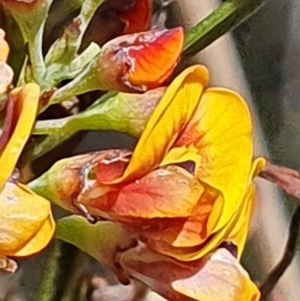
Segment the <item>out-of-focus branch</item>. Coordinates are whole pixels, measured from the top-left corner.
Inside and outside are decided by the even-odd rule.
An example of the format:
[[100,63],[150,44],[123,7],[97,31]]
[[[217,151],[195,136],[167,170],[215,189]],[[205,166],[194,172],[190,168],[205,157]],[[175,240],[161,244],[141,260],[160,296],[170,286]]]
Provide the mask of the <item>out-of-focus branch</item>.
[[287,243],[285,248],[284,253],[280,261],[274,269],[270,273],[264,281],[260,286],[261,296],[261,301],[265,300],[270,294],[284,273],[291,263],[295,255],[296,251],[296,245],[299,234],[300,218],[300,205],[293,215],[289,230],[289,235]]
[[[282,259],[280,261],[274,269],[270,273],[264,281],[260,286],[261,296],[261,300],[265,300],[270,294],[278,282],[279,280],[291,263],[295,255],[296,251],[297,240],[299,235],[300,217],[300,205],[293,214],[289,230],[289,235]],[[295,170],[284,167],[278,166],[269,162],[259,175],[259,176],[275,184],[279,188],[288,194],[294,197],[300,202],[300,174]]]

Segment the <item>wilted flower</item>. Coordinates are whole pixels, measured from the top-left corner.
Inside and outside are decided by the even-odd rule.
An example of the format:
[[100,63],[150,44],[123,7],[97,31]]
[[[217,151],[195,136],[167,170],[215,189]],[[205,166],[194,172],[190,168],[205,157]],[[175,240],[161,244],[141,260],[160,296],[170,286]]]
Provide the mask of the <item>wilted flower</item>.
[[13,272],[15,268],[11,266],[11,261],[7,261],[8,266],[3,266],[3,258],[8,257],[25,257],[39,252],[48,244],[54,233],[55,224],[52,216],[50,202],[35,194],[23,185],[14,183],[7,181],[0,193],[0,203],[1,207],[0,216],[0,256],[2,260],[2,268]]
[[169,255],[183,261],[189,261],[201,258],[216,248],[224,241],[229,241],[236,245],[240,256],[245,243],[252,211],[254,187],[251,180],[264,163],[261,159],[253,161],[252,123],[248,107],[240,95],[228,89],[216,88],[205,89],[208,79],[208,71],[202,66],[193,66],[184,71],[170,85],[151,116],[133,153],[125,150],[113,150],[84,155],[63,160],[57,163],[46,174],[36,181],[35,185],[40,186],[42,194],[69,210],[77,213],[81,211],[88,216],[93,215],[119,222],[138,234],[139,238],[157,252]]
[[175,68],[182,50],[183,44],[183,32],[182,27],[168,30],[156,30],[122,36],[114,39],[104,45],[98,59],[98,69],[99,75],[108,88],[121,91],[125,90],[136,90],[145,91],[162,85],[167,79]]
[[260,296],[259,290],[250,279],[248,274],[229,251],[223,248],[218,249],[201,259],[190,262],[181,262],[167,256],[162,255],[142,246],[139,246],[119,254],[118,262],[127,274],[137,279],[142,282],[155,291],[169,300],[192,301],[258,301]]

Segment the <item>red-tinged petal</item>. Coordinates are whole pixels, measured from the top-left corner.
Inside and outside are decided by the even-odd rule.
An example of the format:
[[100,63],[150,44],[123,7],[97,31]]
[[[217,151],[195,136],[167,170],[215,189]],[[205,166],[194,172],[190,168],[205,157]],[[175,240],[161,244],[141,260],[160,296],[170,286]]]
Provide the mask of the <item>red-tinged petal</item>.
[[131,156],[131,152],[127,150],[106,150],[104,151],[94,152],[63,159],[57,162],[45,173],[39,178],[29,184],[30,187],[40,195],[50,200],[57,205],[69,211],[77,214],[81,212],[79,207],[81,200],[88,200],[92,201],[94,197],[99,197],[104,195],[116,188],[98,184],[97,177],[100,178],[107,176],[105,172],[99,171],[100,167],[106,168],[111,165],[113,169],[108,176],[114,175],[113,167],[115,163],[122,162],[126,162],[127,158]]
[[[106,0],[97,10],[92,20],[89,25],[85,35],[83,45],[86,46],[93,42],[95,42],[101,46],[105,43],[123,34],[130,34],[148,30],[149,28],[151,17],[151,5],[150,0],[124,0],[120,1],[110,0]],[[98,31],[99,28],[105,28],[105,30]]]
[[175,141],[181,133],[183,129],[189,122],[193,115],[202,95],[203,88],[206,84],[208,79],[208,73],[205,67],[197,65],[189,68],[182,72],[171,84],[167,89],[164,95],[151,116],[141,137],[135,149],[129,164],[122,177],[121,177],[109,183],[114,184],[124,181],[137,179],[148,173],[159,165],[170,149]]
[[112,205],[108,209],[107,202],[108,195],[105,195],[101,198],[97,196],[95,200],[87,200],[82,202],[90,212],[94,213],[101,212],[108,210],[107,214],[120,221],[130,220],[134,224],[134,219],[178,218],[188,217],[193,211],[195,205],[203,192],[203,188],[195,179],[195,178],[182,168],[174,166],[158,169],[135,181],[121,186],[117,189],[119,190],[110,197],[114,197],[114,201],[109,203]]
[[119,14],[119,17],[123,20],[124,20],[126,25],[124,31],[125,34],[133,33],[143,31],[148,29],[150,24],[152,10],[151,9],[151,1],[149,0],[135,0],[133,5]]
[[183,47],[183,31],[181,27],[169,30],[155,30],[126,35],[113,39],[104,45],[97,61],[97,69],[99,80],[110,89],[126,92],[139,91],[144,91],[162,86],[176,66]]
[[201,156],[201,161],[197,176],[203,182],[222,192],[223,196],[223,202],[219,202],[213,209],[208,222],[208,232],[215,232],[221,229],[228,222],[238,209],[248,188],[253,152],[252,129],[252,121],[248,106],[243,98],[238,94],[230,90],[218,88],[213,88],[205,91],[201,99],[200,104],[193,118],[185,131],[176,143],[177,146],[186,145],[184,146],[192,145],[198,149]]
[[225,249],[220,249],[200,260],[189,262],[181,262],[155,252],[142,246],[135,248],[120,254],[118,260],[120,264],[126,272],[169,300],[184,301],[258,301],[260,296],[259,290],[250,279],[247,273],[233,256]]

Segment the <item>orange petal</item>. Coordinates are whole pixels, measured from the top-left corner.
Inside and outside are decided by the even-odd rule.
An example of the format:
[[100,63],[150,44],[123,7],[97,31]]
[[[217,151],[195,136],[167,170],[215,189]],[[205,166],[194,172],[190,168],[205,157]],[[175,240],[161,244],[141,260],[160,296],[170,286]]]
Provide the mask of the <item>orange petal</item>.
[[[195,243],[201,239],[201,230],[206,227],[205,223],[199,225],[199,218],[204,218],[203,214],[198,216],[197,210],[201,209],[201,200],[198,205],[199,209],[196,206],[194,213],[197,217],[193,216],[184,223],[178,226],[174,225],[173,234],[176,230],[176,239],[173,238],[173,242],[167,239],[171,237],[170,233],[153,233],[156,235],[148,235],[149,239],[152,239],[149,242],[152,248],[162,253],[183,261],[190,261],[199,259],[215,249],[225,241],[234,243],[237,247],[238,259],[241,257],[248,234],[254,203],[254,197],[255,187],[251,182],[253,178],[263,167],[265,163],[264,159],[258,157],[253,163],[249,178],[249,183],[248,190],[242,200],[238,209],[225,226],[197,246],[191,247],[192,246],[191,242]],[[223,202],[219,195],[215,201],[216,202]],[[201,199],[206,199],[205,198],[206,190]],[[182,241],[182,237],[186,239],[186,241]]]
[[29,83],[23,87],[14,89],[10,94],[11,97],[16,98],[16,101],[14,113],[14,119],[16,123],[11,136],[7,144],[0,157],[0,164],[1,168],[0,179],[0,189],[11,174],[14,169],[17,162],[25,144],[29,138],[33,125],[35,121],[37,110],[39,102],[39,96],[40,90],[39,86],[33,83]]
[[152,36],[149,35],[141,36],[137,39],[134,47],[128,49],[128,54],[132,64],[132,69],[130,70],[126,79],[132,86],[146,86],[147,89],[151,89],[156,87],[162,85],[171,74],[176,65],[182,50],[183,44],[183,29],[179,27],[173,29],[161,31],[154,31]]
[[208,73],[206,68],[202,66],[193,66],[182,72],[171,84],[167,89],[164,95],[151,116],[141,137],[135,149],[129,164],[122,177],[110,182],[110,184],[119,183],[123,181],[137,179],[148,173],[160,164],[180,134],[182,130],[191,119],[198,104],[204,87],[208,80]]
[[55,226],[51,211],[50,203],[46,200],[30,191],[24,185],[7,182],[0,194],[0,202],[1,206],[0,217],[1,222],[0,227],[1,236],[0,237],[0,254],[7,256],[27,256],[38,252],[44,248],[49,242],[54,232]]
[[135,181],[123,186],[119,191],[117,199],[113,206],[111,208],[111,213],[119,217],[140,218],[146,219],[161,218],[175,218],[188,217],[192,212],[203,191],[203,189],[187,171],[179,167],[173,166],[168,166],[168,167],[158,169]]
[[183,46],[183,31],[181,27],[173,29],[167,30],[155,30],[126,35],[113,39],[104,45],[97,61],[97,71],[99,80],[111,90],[117,90],[125,92],[144,91],[162,86],[177,65]]
[[184,145],[187,146],[192,145],[198,149],[201,156],[200,167],[198,171],[198,179],[223,193],[223,202],[218,202],[213,209],[209,219],[207,228],[209,232],[216,232],[224,226],[237,211],[249,186],[249,177],[251,169],[253,152],[252,129],[252,121],[248,106],[242,97],[238,94],[228,89],[216,88],[205,90],[199,106],[192,120],[185,131],[180,138],[176,145],[180,146]]

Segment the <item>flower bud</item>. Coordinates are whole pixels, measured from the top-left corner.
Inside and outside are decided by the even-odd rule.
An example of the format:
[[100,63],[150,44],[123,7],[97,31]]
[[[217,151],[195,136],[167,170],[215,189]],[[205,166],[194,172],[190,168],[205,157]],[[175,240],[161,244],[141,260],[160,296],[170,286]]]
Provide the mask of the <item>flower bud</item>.
[[164,84],[176,66],[183,46],[183,29],[179,27],[168,30],[155,30],[139,33],[121,36],[110,41],[104,45],[98,58],[97,69],[99,76],[108,89],[124,91],[130,91],[135,90],[140,91],[144,91],[158,87]]

